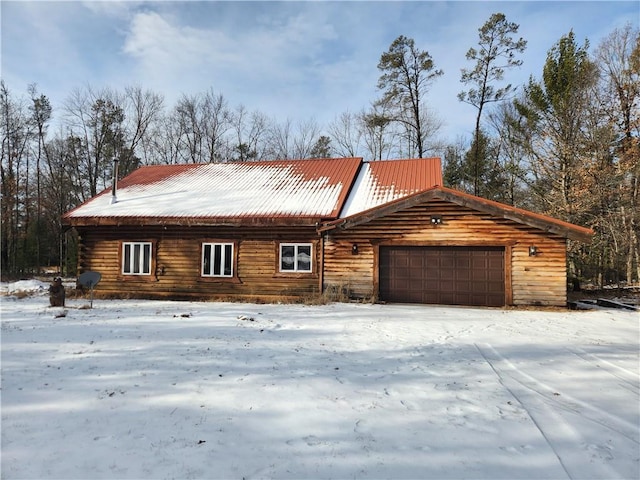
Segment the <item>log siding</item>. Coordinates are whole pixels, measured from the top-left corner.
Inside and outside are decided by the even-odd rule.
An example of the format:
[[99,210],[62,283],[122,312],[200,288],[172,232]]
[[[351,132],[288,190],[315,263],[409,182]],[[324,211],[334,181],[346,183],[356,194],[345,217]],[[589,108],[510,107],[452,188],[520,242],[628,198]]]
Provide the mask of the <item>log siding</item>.
[[[318,279],[320,239],[314,227],[288,227],[277,231],[257,229],[252,231],[234,228],[196,227],[148,227],[120,226],[110,227],[77,228],[80,238],[79,259],[79,274],[91,270],[101,272],[102,278],[96,289],[96,293],[108,296],[128,296],[155,298],[199,298],[204,299],[245,298],[298,298],[319,293],[320,285]],[[234,277],[202,277],[202,243],[225,242],[234,244]],[[152,243],[152,266],[151,275],[122,275],[122,243],[144,241]],[[312,272],[280,272],[279,244],[283,243],[312,244]]]
[[[377,299],[379,293],[378,262],[380,246],[496,246],[505,248],[505,305],[547,305],[566,306],[566,238],[503,218],[499,218],[464,207],[443,201],[432,201],[425,205],[418,205],[342,230],[338,228],[325,233],[325,248],[324,288],[347,290],[352,297]],[[433,225],[430,220],[435,214],[442,217],[441,225]],[[529,248],[533,244],[539,249],[537,256],[529,256]],[[356,256],[351,252],[354,244],[358,246]]]

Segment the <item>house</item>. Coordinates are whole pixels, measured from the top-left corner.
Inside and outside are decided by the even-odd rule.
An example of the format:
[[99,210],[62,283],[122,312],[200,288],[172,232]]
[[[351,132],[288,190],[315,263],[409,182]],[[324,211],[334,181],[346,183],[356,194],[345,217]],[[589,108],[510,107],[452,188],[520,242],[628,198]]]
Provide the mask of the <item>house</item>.
[[436,158],[364,162],[360,157],[285,161],[149,166],[141,167],[105,191],[64,215],[63,222],[79,232],[79,273],[95,270],[103,276],[95,292],[101,295],[178,298],[244,298],[274,300],[311,296],[326,292],[340,292],[350,297],[395,302],[498,306],[511,305],[566,305],[566,252],[568,239],[590,242],[592,230],[443,187],[440,160]]

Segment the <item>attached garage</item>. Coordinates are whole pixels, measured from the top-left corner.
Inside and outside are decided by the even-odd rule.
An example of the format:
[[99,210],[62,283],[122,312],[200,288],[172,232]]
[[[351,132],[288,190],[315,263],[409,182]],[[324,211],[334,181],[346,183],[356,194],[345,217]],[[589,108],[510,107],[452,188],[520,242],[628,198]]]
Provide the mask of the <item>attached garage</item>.
[[349,292],[349,297],[394,303],[413,303],[499,307],[517,305],[565,306],[567,298],[567,241],[590,242],[591,230],[546,216],[443,187],[438,186],[325,224],[318,229],[323,235],[323,290]]
[[381,301],[394,302],[457,305],[494,306],[505,306],[505,274],[504,247],[439,247],[393,246],[380,248],[379,253],[379,296]]

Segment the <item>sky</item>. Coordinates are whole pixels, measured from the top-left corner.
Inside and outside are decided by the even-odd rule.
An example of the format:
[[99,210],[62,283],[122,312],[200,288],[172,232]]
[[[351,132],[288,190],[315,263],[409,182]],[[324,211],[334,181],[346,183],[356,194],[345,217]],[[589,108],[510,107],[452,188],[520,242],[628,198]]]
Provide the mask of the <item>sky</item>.
[[312,119],[324,126],[346,111],[357,112],[368,107],[380,94],[376,87],[380,72],[377,68],[380,57],[400,34],[413,39],[418,49],[427,51],[444,75],[436,79],[427,95],[428,108],[444,123],[440,134],[451,141],[471,134],[477,110],[456,98],[465,85],[460,83],[461,68],[473,68],[464,54],[478,43],[478,30],[494,12],[505,13],[507,20],[521,25],[517,34],[529,42],[520,67],[507,72],[506,81],[515,85],[525,84],[531,76],[540,78],[548,50],[564,35],[573,30],[580,45],[588,38],[591,51],[615,29],[629,23],[638,29],[640,22],[640,1],[557,2],[547,1],[516,2],[470,1],[289,1],[283,2],[261,1],[151,1],[147,2],[1,1],[1,78],[15,96],[27,95],[28,85],[36,83],[39,92],[50,98],[56,116],[73,89],[89,86],[95,89],[108,87],[121,91],[128,86],[138,86],[163,95],[168,109],[184,94],[193,95],[209,91],[222,94],[232,108],[241,105],[280,121],[302,122]]

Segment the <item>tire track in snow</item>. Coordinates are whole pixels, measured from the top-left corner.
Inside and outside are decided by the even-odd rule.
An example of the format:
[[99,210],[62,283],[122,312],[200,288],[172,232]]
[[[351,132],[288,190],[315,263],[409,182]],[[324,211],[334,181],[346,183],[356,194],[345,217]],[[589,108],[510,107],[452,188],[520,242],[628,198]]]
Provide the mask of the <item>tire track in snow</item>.
[[[486,348],[492,351],[496,361],[503,364],[503,371],[510,371],[514,379],[524,387],[529,389],[553,403],[564,410],[577,414],[584,418],[601,425],[621,435],[639,445],[640,441],[638,437],[638,426],[611,413],[588,403],[575,398],[565,393],[559,396],[556,390],[531,376],[523,372],[502,356],[490,345],[486,343]],[[479,345],[475,346],[480,350]],[[482,352],[484,357],[486,352]]]
[[[589,478],[605,479],[619,478],[620,474],[604,462],[590,462],[589,453],[593,448],[573,425],[557,412],[557,408],[549,406],[550,402],[561,405],[565,410],[582,418],[593,421],[637,443],[638,441],[606,423],[586,416],[575,408],[562,404],[553,396],[554,392],[549,387],[523,372],[501,355],[490,344],[484,344],[481,348],[478,344],[474,344],[480,354],[489,365],[505,387],[527,412],[532,421],[554,453],[569,479],[585,478],[587,468]],[[596,410],[592,407],[568,396],[564,396],[564,400]],[[612,417],[615,422],[629,423],[605,413],[607,417]]]
[[640,392],[640,376],[631,371],[610,362],[584,350],[579,348],[574,347],[572,348],[567,348],[568,351],[582,359],[590,363],[621,381],[628,386],[620,385],[624,388],[630,387],[628,388],[637,394]]

